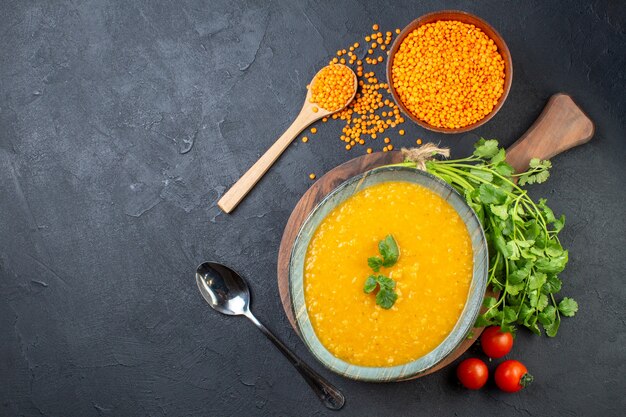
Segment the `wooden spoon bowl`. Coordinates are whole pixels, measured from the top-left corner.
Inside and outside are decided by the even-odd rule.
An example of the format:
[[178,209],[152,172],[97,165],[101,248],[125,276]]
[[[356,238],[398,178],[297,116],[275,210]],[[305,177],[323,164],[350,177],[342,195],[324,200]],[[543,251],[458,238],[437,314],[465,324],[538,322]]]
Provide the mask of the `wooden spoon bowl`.
[[[504,103],[509,93],[512,84],[513,72],[512,61],[510,52],[502,36],[492,27],[486,22],[477,16],[466,12],[451,10],[445,10],[424,15],[408,24],[396,38],[391,47],[387,61],[386,71],[389,88],[394,100],[404,114],[416,123],[426,129],[437,132],[449,134],[466,132],[474,129],[488,122],[500,109]],[[453,129],[434,126],[420,119],[408,110],[402,101],[398,93],[393,84],[392,71],[394,57],[405,37],[419,27],[426,24],[441,21],[449,21],[451,20],[458,21],[464,23],[473,25],[482,30],[488,37],[494,41],[505,63],[505,69],[504,92],[490,113],[480,120],[474,123],[464,127]]]

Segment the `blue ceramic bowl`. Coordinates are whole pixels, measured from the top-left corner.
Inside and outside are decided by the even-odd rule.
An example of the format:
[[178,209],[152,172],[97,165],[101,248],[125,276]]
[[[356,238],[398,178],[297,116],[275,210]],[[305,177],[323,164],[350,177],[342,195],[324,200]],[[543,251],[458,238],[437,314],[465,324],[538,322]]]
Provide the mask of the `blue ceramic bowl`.
[[[488,265],[488,250],[483,230],[475,213],[466,203],[463,197],[448,184],[429,174],[412,168],[390,166],[377,168],[347,180],[326,196],[313,210],[305,221],[296,238],[291,254],[289,268],[289,279],[291,302],[300,334],[306,345],[317,359],[331,370],[346,377],[358,380],[378,382],[397,381],[412,378],[431,369],[453,352],[467,336],[472,328],[481,307],[486,290]],[[453,330],[440,345],[426,355],[406,364],[390,367],[367,367],[354,365],[334,356],[322,345],[313,328],[307,311],[303,288],[305,255],[311,239],[322,220],[338,205],[357,192],[373,185],[391,181],[402,181],[421,185],[436,193],[453,206],[465,223],[471,237],[473,250],[473,275],[466,304]]]

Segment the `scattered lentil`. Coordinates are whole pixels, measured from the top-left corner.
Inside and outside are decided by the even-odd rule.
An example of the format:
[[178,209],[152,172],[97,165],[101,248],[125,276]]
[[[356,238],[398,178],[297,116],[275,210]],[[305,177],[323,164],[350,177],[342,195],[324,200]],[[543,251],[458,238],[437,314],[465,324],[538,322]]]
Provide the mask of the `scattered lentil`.
[[303,136],[302,138],[302,142],[306,143],[307,141],[308,143],[308,138],[307,136]]
[[[359,80],[354,100],[344,109],[329,116],[334,120],[339,119],[345,122],[340,137],[346,150],[350,150],[357,145],[365,145],[368,138],[374,140],[390,128],[395,128],[404,122],[398,107],[395,103],[384,96],[385,92],[389,93],[389,85],[378,80],[374,71],[365,71],[364,64],[371,65],[370,69],[379,64],[383,63],[388,54],[387,47],[391,43],[393,34],[391,31],[381,32],[377,25],[372,27],[373,32],[364,37],[366,42],[360,51],[356,50],[362,45],[358,42],[354,42],[347,50],[341,49],[337,51],[337,56],[331,59],[331,64],[345,63],[353,68]],[[319,83],[312,82],[312,101],[318,104],[321,108],[331,111],[341,106],[324,103],[346,103],[340,99],[328,87],[333,83],[329,82]],[[342,78],[336,71],[329,71],[325,74],[325,79]],[[385,152],[394,149],[387,137],[385,143]],[[387,52],[379,56],[373,56],[376,48]],[[365,52],[367,57],[360,59],[356,56]],[[372,153],[372,148],[368,147],[365,152]],[[317,128],[311,128],[311,134],[315,133]],[[342,64],[330,66],[343,68]],[[343,85],[352,85],[347,82]],[[329,119],[324,117],[323,122]]]
[[316,176],[314,173],[310,173],[312,174],[309,174],[309,177],[312,181],[313,180],[317,177]]

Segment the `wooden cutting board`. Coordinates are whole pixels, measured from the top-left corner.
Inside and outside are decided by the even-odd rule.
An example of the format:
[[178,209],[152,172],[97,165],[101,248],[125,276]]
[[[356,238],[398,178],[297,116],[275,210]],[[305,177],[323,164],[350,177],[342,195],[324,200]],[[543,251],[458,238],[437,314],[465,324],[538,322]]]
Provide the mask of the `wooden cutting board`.
[[[531,158],[548,159],[571,148],[588,142],[594,134],[594,124],[576,104],[569,95],[558,93],[551,97],[540,116],[524,135],[507,150],[507,161],[518,171],[526,170]],[[280,245],[277,268],[278,286],[283,307],[292,326],[298,332],[289,294],[289,260],[295,239],[304,221],[315,206],[330,192],[344,181],[356,175],[377,167],[402,161],[401,151],[381,152],[360,156],[332,169],[311,186],[296,205],[286,225]],[[465,341],[443,361],[420,377],[439,370],[454,361],[472,345],[481,333],[484,328],[475,328],[471,339]]]

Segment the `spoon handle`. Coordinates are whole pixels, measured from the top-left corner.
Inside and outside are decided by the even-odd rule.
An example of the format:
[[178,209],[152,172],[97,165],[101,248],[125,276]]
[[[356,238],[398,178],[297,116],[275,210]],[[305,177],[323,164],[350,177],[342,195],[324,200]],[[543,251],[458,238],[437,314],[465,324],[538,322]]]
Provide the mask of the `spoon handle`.
[[302,376],[309,385],[315,392],[318,397],[326,407],[332,410],[338,410],[342,408],[345,402],[345,398],[341,392],[329,382],[306,364],[298,357],[255,317],[249,310],[245,315],[260,329],[289,360]]
[[301,132],[313,122],[327,115],[329,112],[321,112],[315,113],[311,111],[306,102],[305,105],[299,115],[289,127],[275,142],[248,170],[221,198],[217,203],[218,207],[226,213],[230,213],[243,199],[269,169],[278,158]]

